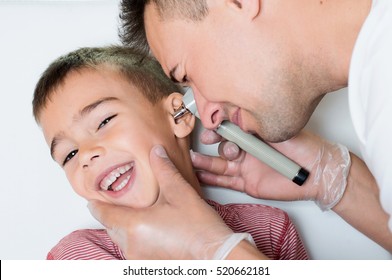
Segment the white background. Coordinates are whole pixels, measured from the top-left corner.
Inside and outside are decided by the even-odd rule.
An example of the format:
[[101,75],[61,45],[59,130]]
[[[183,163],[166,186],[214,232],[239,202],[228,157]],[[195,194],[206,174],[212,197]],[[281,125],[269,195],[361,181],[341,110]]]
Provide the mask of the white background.
[[[46,1],[39,3],[28,3],[24,1],[0,1],[0,109],[1,131],[0,144],[1,150],[0,159],[1,189],[0,196],[0,259],[45,259],[47,252],[65,235],[76,229],[100,226],[90,215],[86,207],[86,202],[74,194],[62,171],[52,160],[40,130],[32,117],[31,104],[34,86],[42,72],[50,62],[59,56],[80,47],[89,46],[98,46],[119,43],[117,35],[118,23],[118,1],[95,1],[62,3],[58,1]],[[391,255],[376,244],[353,229],[332,212],[323,214],[312,202],[268,202],[250,198],[245,195],[219,189],[207,188],[206,195],[222,203],[233,202],[247,202],[266,203],[280,207],[287,211],[296,224],[312,259],[390,259]],[[359,152],[348,112],[347,99],[347,92],[343,90],[325,98],[311,120],[309,127],[332,140],[341,142],[354,151]],[[213,148],[199,145],[194,148],[210,153],[216,152]]]

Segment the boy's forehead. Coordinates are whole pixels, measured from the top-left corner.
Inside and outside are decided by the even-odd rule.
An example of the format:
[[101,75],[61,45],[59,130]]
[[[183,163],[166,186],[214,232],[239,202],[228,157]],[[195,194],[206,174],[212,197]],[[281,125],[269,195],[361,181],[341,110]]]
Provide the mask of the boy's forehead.
[[130,90],[133,86],[121,73],[111,68],[103,67],[97,68],[84,68],[79,71],[72,71],[65,77],[63,81],[51,94],[48,103],[51,103],[55,106],[69,105],[70,103],[73,105],[82,105],[83,102],[90,103],[103,98],[104,97],[115,97],[120,100],[121,96],[125,97],[130,97],[135,94],[135,90]]
[[147,105],[144,101],[148,101],[145,95],[140,92],[138,88],[131,83],[123,74],[111,68],[104,67],[99,69],[84,69],[80,71],[69,73],[62,83],[52,92],[39,115],[39,122],[42,128],[47,141],[55,135],[65,125],[71,126],[74,121],[85,115],[101,105],[111,101],[115,101],[128,106],[132,104],[139,106],[142,104]]
[[64,124],[80,117],[81,115],[91,111],[100,104],[107,100],[120,100],[121,98],[117,90],[110,88],[116,83],[110,83],[110,79],[105,78],[101,75],[97,75],[97,72],[93,71],[83,70],[84,71],[70,73],[59,86],[52,91],[48,97],[44,106],[39,114],[38,120],[42,128],[46,139],[46,135],[51,135],[55,130],[60,128]]

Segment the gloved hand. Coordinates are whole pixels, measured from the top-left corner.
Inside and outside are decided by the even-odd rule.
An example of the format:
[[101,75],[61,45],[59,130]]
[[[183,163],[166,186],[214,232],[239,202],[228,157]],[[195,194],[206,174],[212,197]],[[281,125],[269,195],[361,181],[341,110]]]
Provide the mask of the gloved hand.
[[[280,200],[314,200],[322,210],[329,210],[337,204],[343,195],[347,182],[347,178],[350,168],[350,155],[347,148],[339,144],[333,144],[309,132],[304,131],[286,142],[270,144],[275,148],[306,169],[311,173],[306,181],[301,187],[295,184],[252,156],[241,150],[233,143],[225,141],[220,144],[218,150],[221,157],[213,157],[191,152],[192,159],[194,167],[199,170],[197,174],[200,181],[208,185],[223,187],[240,191],[257,198]],[[212,131],[205,130],[200,137],[201,142],[205,144],[213,144],[223,139]]]
[[221,218],[196,192],[183,178],[172,163],[161,146],[157,146],[152,149],[150,156],[151,165],[155,175],[160,183],[160,194],[156,203],[150,207],[141,209],[135,209],[112,205],[97,201],[89,202],[89,208],[93,216],[105,226],[110,237],[121,249],[127,259],[202,259],[225,258],[239,242],[250,237],[248,234],[234,234]]

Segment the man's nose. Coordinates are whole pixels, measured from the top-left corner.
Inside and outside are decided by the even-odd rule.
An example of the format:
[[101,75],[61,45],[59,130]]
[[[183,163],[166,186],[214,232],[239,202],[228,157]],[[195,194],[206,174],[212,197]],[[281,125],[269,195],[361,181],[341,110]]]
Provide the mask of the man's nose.
[[206,129],[213,130],[217,128],[224,119],[225,115],[223,108],[221,104],[222,103],[215,102],[211,102],[205,99],[204,97],[195,95],[195,99],[200,118],[203,125]]

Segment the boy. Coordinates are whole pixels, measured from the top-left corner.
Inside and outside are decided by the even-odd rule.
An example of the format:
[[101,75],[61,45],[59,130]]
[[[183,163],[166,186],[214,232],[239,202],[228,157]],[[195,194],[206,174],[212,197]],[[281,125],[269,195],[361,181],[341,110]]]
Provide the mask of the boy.
[[[144,56],[129,48],[112,46],[105,48],[82,48],[60,58],[51,64],[41,77],[34,92],[33,111],[36,120],[42,128],[53,159],[63,168],[75,192],[88,200],[95,199],[135,208],[150,207],[159,197],[159,186],[149,166],[149,154],[152,147],[157,144],[164,146],[169,156],[186,180],[201,194],[201,189],[193,170],[189,152],[190,144],[190,134],[194,128],[195,118],[190,114],[186,115],[178,121],[174,121],[173,114],[182,104],[181,90],[165,76],[160,66],[154,59]],[[274,259],[307,259],[307,254],[293,224],[282,210],[262,205],[240,204],[221,205],[213,201],[207,201],[234,232],[247,232],[251,234],[258,249],[268,257]],[[126,259],[121,251],[110,239],[105,230],[80,230],[72,233],[60,241],[48,254],[47,259]]]

